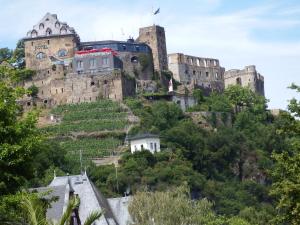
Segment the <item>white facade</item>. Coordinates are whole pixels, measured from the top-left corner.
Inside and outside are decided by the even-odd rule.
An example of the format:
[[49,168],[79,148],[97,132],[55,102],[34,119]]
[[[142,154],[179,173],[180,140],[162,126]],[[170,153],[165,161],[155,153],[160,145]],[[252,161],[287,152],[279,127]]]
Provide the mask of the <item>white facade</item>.
[[147,150],[149,150],[151,153],[160,152],[160,140],[159,138],[152,137],[150,138],[145,138],[135,139],[130,141],[131,149],[131,153],[133,153],[137,151],[141,151],[142,149]]

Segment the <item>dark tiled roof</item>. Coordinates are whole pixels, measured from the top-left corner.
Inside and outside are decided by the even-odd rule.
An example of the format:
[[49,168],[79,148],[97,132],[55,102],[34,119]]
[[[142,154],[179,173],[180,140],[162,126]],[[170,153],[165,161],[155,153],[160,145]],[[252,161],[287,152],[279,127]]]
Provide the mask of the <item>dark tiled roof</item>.
[[148,138],[159,138],[159,135],[147,133],[143,133],[145,134],[136,134],[138,135],[128,137],[127,140],[136,140]]

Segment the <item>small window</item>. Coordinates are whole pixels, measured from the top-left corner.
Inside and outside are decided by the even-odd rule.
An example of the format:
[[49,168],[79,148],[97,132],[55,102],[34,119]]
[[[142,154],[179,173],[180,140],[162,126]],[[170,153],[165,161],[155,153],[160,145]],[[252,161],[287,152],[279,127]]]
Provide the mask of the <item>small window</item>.
[[67,50],[65,49],[60,49],[57,53],[58,57],[66,57],[67,55]]
[[52,34],[52,30],[49,28],[47,28],[46,33],[47,37],[48,36]]
[[196,71],[194,69],[193,71],[193,75],[196,75]]
[[60,23],[58,21],[55,23],[55,27],[58,28],[60,27]]
[[90,59],[89,63],[90,61],[90,67],[96,67],[96,59],[94,58],[92,59]]
[[38,52],[40,53],[37,53],[36,58],[37,59],[41,60],[46,58],[46,54],[42,52]]
[[31,37],[37,37],[37,33],[38,34],[36,30],[33,30],[31,33]]
[[131,59],[131,62],[134,63],[138,63],[138,57],[137,56],[133,56]]
[[44,29],[44,24],[42,23],[40,23],[39,28],[40,30]]
[[150,143],[150,149],[153,150],[153,143]]
[[83,61],[77,61],[77,69],[82,69],[83,67]]
[[206,77],[209,77],[209,72],[206,72]]
[[66,34],[67,32],[66,27],[65,29],[64,27],[60,29],[60,34]]
[[91,86],[94,86],[95,84],[95,82],[93,80],[91,83]]
[[197,59],[197,66],[200,66],[200,61],[201,60]]
[[154,150],[157,151],[157,143],[154,143]]
[[215,73],[215,78],[218,79],[219,79],[219,77],[218,73]]
[[49,45],[50,44],[50,40],[47,40],[47,44]]
[[122,45],[122,48],[125,52],[126,48],[127,50],[126,45]]
[[140,50],[140,48],[141,47],[137,46],[135,47],[137,52],[141,51]]
[[242,81],[240,77],[239,77],[237,78],[236,79],[236,84],[238,85],[242,85]]
[[105,56],[102,60],[103,65],[109,65],[109,59],[106,57]]
[[104,84],[107,84],[107,80],[104,80]]

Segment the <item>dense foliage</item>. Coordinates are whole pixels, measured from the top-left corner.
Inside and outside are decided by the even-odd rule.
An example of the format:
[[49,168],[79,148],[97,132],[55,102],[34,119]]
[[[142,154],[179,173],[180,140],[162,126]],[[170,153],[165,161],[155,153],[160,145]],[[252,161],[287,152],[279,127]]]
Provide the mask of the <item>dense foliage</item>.
[[[171,186],[177,186],[187,181],[193,198],[205,197],[214,203],[214,210],[220,215],[238,215],[252,224],[268,224],[275,223],[274,216],[279,213],[274,207],[276,199],[269,194],[273,178],[269,173],[274,170],[274,161],[271,155],[275,152],[279,154],[289,151],[290,147],[288,143],[293,134],[286,127],[298,122],[286,112],[275,117],[266,110],[266,100],[262,97],[245,88],[233,86],[221,94],[214,93],[209,97],[204,97],[199,93],[195,93],[198,99],[198,105],[193,108],[197,110],[206,110],[214,112],[224,111],[232,115],[232,125],[220,127],[212,131],[204,129],[201,125],[196,124],[187,116],[175,104],[166,102],[157,102],[151,103],[137,99],[127,99],[126,103],[141,120],[140,125],[135,127],[131,130],[131,134],[148,131],[160,134],[163,152],[152,155],[146,152],[124,155],[121,160],[117,175],[114,167],[110,166],[91,169],[92,178],[105,193],[113,195],[122,194],[129,190],[133,193],[145,186],[150,190],[166,190]],[[294,130],[295,134],[300,130]]]

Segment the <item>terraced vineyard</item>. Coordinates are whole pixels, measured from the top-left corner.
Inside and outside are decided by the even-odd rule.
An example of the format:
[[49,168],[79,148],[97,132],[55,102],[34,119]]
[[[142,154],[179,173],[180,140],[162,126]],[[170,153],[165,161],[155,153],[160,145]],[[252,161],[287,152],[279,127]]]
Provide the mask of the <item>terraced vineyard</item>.
[[126,128],[130,125],[127,118],[129,113],[124,109],[122,109],[119,103],[113,102],[109,100],[102,100],[97,102],[76,104],[64,105],[52,109],[50,113],[61,119],[61,122],[53,125],[42,128],[43,131],[58,141],[63,149],[67,150],[68,156],[70,157],[79,159],[80,151],[82,151],[83,160],[96,158],[118,154],[118,146],[122,145],[125,137]]

